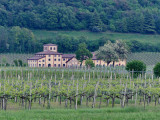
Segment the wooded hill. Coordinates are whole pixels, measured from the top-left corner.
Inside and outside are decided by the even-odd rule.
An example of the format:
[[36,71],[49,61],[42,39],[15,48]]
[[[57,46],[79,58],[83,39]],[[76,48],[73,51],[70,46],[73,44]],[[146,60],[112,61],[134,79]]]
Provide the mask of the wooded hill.
[[9,27],[14,26],[18,26],[33,29],[61,30],[89,30],[95,32],[99,32],[108,30],[112,31],[121,32],[144,33],[149,34],[160,33],[160,0],[0,0],[0,25]]

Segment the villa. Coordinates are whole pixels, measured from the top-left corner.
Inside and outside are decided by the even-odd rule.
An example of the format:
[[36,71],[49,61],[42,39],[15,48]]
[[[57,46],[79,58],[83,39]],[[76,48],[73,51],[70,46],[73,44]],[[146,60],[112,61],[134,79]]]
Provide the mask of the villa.
[[[76,55],[74,54],[67,54],[59,53],[58,50],[58,46],[55,44],[46,44],[44,45],[43,46],[43,52],[40,52],[36,53],[34,57],[27,59],[28,63],[28,66],[31,67],[76,67],[80,66],[80,62],[76,59]],[[92,53],[93,55],[92,59],[96,67],[97,66],[107,66],[107,63],[106,62],[102,60],[98,60],[95,55],[96,54]],[[125,66],[126,64],[126,60],[121,61],[115,62],[115,65],[118,66]],[[85,64],[85,61],[83,61],[82,66],[86,65]],[[108,65],[112,65],[114,63],[112,62]]]

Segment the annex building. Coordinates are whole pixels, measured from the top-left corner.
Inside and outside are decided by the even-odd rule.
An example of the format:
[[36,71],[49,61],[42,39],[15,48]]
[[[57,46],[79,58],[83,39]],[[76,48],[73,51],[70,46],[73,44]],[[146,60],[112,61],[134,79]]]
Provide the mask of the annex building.
[[[46,44],[44,45],[43,46],[43,52],[40,52],[36,53],[34,57],[27,59],[28,63],[28,66],[31,67],[76,67],[80,66],[80,62],[76,59],[76,55],[74,54],[67,54],[59,53],[58,50],[58,46],[55,44]],[[107,63],[102,60],[98,60],[95,55],[96,54],[92,53],[93,55],[92,59],[96,67],[97,66],[107,66]],[[115,65],[118,66],[125,66],[126,64],[126,60],[121,61],[115,62]],[[85,64],[85,60],[82,65],[83,67]],[[112,65],[114,63],[112,62],[108,65]]]

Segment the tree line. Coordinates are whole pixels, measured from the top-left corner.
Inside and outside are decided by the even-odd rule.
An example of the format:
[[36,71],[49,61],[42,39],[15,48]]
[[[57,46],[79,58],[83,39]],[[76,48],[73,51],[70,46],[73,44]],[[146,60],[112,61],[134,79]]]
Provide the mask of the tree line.
[[[115,40],[108,39],[107,36],[102,37],[98,39],[92,40],[87,38],[83,36],[78,37],[74,37],[67,35],[58,35],[54,38],[46,39],[40,39],[38,40],[34,35],[32,31],[26,28],[22,28],[18,26],[10,27],[12,28],[0,26],[0,53],[33,53],[38,52],[43,50],[43,44],[51,43],[59,45],[58,46],[58,51],[62,53],[75,53],[75,51],[77,51],[79,44],[84,43],[87,45],[87,49],[92,52],[93,52],[99,49],[100,46],[102,46],[109,41],[110,41],[115,44]],[[159,44],[144,43],[134,40],[130,41],[125,43],[129,46],[130,50],[130,52],[160,52]]]
[[27,28],[32,29],[36,29],[59,30],[89,30],[95,32],[100,32],[108,30],[118,32],[125,32],[140,33],[149,34],[160,33],[160,0],[102,0],[26,0],[0,0],[0,25],[10,27],[14,26],[18,26]]

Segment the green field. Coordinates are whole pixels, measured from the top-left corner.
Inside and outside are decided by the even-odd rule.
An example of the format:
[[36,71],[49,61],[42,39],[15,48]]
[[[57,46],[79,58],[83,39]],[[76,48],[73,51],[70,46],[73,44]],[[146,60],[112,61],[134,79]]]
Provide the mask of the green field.
[[128,107],[123,109],[121,108],[115,108],[97,109],[90,109],[92,108],[75,110],[71,109],[60,109],[42,110],[35,110],[27,111],[29,110],[11,111],[1,111],[0,114],[0,120],[159,120],[160,116],[160,107],[156,107],[156,108],[149,107],[145,110],[144,110],[140,107],[134,108],[136,107]]
[[50,38],[54,39],[57,35],[67,35],[75,37],[85,36],[88,40],[94,40],[98,39],[102,37],[107,37],[108,39],[115,40],[120,40],[120,39],[125,41],[136,40],[142,42],[155,44],[160,43],[160,35],[149,35],[139,34],[123,33],[118,33],[108,32],[96,33],[88,31],[54,31],[38,30],[33,30],[33,32],[37,38],[38,39],[46,39]]

